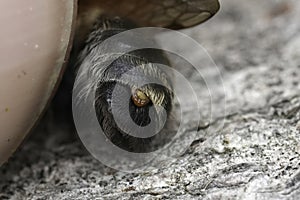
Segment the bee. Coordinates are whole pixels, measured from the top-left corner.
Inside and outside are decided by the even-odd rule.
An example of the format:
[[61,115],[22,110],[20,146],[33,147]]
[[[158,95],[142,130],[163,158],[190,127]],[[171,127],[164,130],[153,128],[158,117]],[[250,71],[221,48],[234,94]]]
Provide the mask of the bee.
[[[164,51],[153,49],[141,49],[125,53],[116,57],[112,63],[105,65],[106,56],[114,56],[113,54],[104,56],[100,48],[111,48],[102,45],[105,40],[122,32],[136,28],[148,26],[165,27],[173,29],[187,28],[202,23],[214,15],[219,10],[219,4],[217,0],[165,0],[161,1],[131,0],[115,0],[111,1],[97,0],[79,0],[77,26],[74,43],[68,68],[63,78],[62,85],[57,94],[56,101],[66,109],[71,110],[71,92],[74,87],[80,90],[80,96],[76,98],[76,102],[83,103],[91,88],[95,88],[94,108],[100,125],[107,138],[115,145],[127,151],[138,153],[153,151],[165,133],[168,127],[168,123],[173,107],[172,76],[159,68],[156,63],[171,65]],[[86,86],[74,85],[76,77],[90,76],[96,77],[96,81],[91,81]],[[157,134],[146,138],[142,128],[151,125],[155,126],[163,129]],[[143,85],[136,84],[133,80],[155,80],[155,82]],[[134,127],[140,127],[141,131],[137,130],[141,137],[131,135],[130,132],[136,131]],[[140,43],[149,43],[148,39],[142,37],[138,39]],[[122,77],[128,73],[132,74],[130,80]],[[164,112],[157,111],[156,107],[162,108]],[[122,120],[119,124],[116,120],[116,116]],[[167,118],[162,127],[158,125]],[[118,45],[124,45],[121,40]]]

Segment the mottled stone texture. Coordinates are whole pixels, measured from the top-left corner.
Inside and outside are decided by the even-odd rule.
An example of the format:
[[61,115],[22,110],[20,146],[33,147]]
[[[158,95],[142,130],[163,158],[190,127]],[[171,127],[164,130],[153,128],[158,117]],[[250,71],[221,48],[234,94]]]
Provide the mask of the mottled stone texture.
[[[59,124],[42,126],[25,141],[21,149],[0,170],[0,199],[143,199],[279,199],[300,199],[300,56],[300,4],[298,0],[267,1],[223,0],[221,12],[210,21],[201,26],[185,31],[203,45],[208,51],[218,66],[222,75],[226,94],[226,114],[214,110],[212,128],[224,122],[223,128],[216,131],[208,131],[213,129],[206,129],[199,131],[199,136],[183,155],[164,164],[161,169],[139,174],[117,172],[104,166],[89,155],[81,144],[74,132]],[[213,101],[211,106],[222,107],[220,101]],[[211,88],[214,95],[218,95],[218,88]],[[214,79],[213,73],[209,78]]]

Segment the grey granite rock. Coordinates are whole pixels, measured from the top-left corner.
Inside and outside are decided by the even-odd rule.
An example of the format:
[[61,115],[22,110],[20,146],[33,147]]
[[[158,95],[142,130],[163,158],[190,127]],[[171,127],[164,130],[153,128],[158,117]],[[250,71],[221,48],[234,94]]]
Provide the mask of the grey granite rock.
[[[226,94],[226,113],[214,111],[210,128],[202,128],[189,148],[180,156],[162,164],[161,168],[143,173],[131,173],[119,172],[106,167],[94,159],[84,148],[77,137],[75,131],[61,124],[54,128],[52,124],[44,124],[26,140],[17,153],[0,170],[0,199],[223,199],[300,199],[300,193],[300,22],[300,2],[296,0],[268,1],[254,0],[250,1],[232,0],[223,0],[221,11],[216,17],[201,26],[184,31],[202,44],[213,58],[221,72]],[[213,95],[222,99],[222,94],[217,85],[211,89]],[[211,103],[216,108],[223,108],[223,102],[217,99]],[[214,73],[205,78],[214,81]],[[202,107],[204,114],[208,108]],[[192,103],[189,110],[193,110]],[[193,52],[197,58],[197,52]]]

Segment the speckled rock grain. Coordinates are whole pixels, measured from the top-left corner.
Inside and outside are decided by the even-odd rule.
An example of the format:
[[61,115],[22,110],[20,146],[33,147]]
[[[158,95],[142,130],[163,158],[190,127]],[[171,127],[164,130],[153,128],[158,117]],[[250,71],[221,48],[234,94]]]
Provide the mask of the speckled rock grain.
[[[184,154],[166,163],[159,169],[145,173],[137,174],[118,172],[107,168],[93,158],[87,153],[74,132],[63,127],[59,130],[45,125],[29,137],[22,147],[8,163],[0,169],[0,199],[261,199],[300,199],[300,53],[300,3],[296,0],[274,1],[258,1],[223,0],[221,11],[215,18],[201,26],[185,31],[205,47],[219,67],[222,74],[226,94],[227,114],[213,113],[214,121],[211,126],[217,126],[219,121],[225,122],[223,128],[216,132],[211,132],[205,129],[199,132],[199,136]],[[222,106],[219,101],[213,101],[213,106]],[[210,88],[218,95],[217,88]]]

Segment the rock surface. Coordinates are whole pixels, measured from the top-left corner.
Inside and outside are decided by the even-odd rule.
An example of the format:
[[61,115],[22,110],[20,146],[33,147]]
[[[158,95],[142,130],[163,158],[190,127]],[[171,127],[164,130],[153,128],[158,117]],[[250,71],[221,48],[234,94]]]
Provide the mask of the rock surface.
[[[53,125],[43,125],[25,141],[22,147],[0,170],[0,199],[162,199],[300,199],[300,55],[300,2],[296,0],[274,1],[254,1],[224,0],[219,14],[211,20],[201,26],[184,31],[202,44],[217,64],[222,75],[226,96],[226,113],[213,113],[213,122],[210,127],[222,125],[222,129],[202,129],[198,137],[183,155],[163,164],[161,168],[145,173],[130,173],[120,172],[107,168],[92,157],[84,148],[73,130],[62,127],[53,129]],[[216,108],[224,106],[221,101],[212,101],[212,106]],[[217,88],[210,88],[216,96],[220,95]]]

